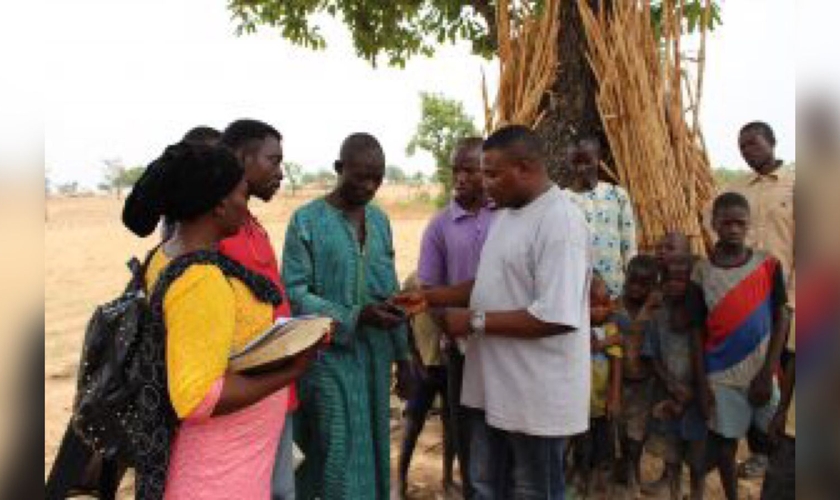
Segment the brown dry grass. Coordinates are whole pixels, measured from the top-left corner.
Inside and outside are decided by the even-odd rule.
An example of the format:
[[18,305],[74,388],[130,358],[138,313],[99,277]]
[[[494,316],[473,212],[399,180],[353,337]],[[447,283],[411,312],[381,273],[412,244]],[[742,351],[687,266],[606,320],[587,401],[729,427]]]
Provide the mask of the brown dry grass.
[[[140,255],[154,243],[152,237],[142,241],[128,233],[119,222],[121,202],[113,198],[99,198],[50,199],[47,203],[49,218],[45,225],[45,374],[45,474],[49,471],[53,458],[69,417],[84,326],[94,307],[118,293],[128,277],[124,263],[131,255]],[[385,188],[378,202],[389,213],[394,231],[398,274],[402,279],[412,270],[417,260],[422,232],[434,210],[429,205],[407,202],[414,193],[404,188]],[[440,499],[441,440],[439,419],[433,417],[421,438],[411,472],[410,498],[418,499]],[[320,193],[310,191],[298,193],[296,197],[282,196],[268,205],[255,203],[255,213],[263,221],[277,249],[282,248],[285,227],[292,211]],[[392,454],[395,462],[398,449],[399,429],[396,425],[392,440]],[[717,479],[712,479],[713,487],[718,492]],[[651,468],[646,466],[646,473],[652,473]]]

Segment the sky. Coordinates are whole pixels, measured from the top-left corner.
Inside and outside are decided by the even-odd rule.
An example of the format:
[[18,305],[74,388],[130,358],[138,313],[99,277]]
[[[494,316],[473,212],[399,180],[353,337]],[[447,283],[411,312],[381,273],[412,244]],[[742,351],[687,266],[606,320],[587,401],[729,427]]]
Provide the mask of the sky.
[[[44,36],[43,98],[44,158],[49,177],[55,184],[75,180],[92,188],[100,181],[105,160],[120,158],[128,166],[146,164],[193,125],[203,124],[221,128],[234,119],[248,117],[269,121],[283,133],[286,160],[301,163],[308,171],[331,167],[343,138],[352,132],[371,131],[383,144],[387,162],[411,171],[433,172],[433,161],[427,153],[408,158],[404,150],[420,117],[419,91],[437,92],[461,101],[482,128],[481,69],[487,71],[492,96],[495,66],[470,54],[465,44],[442,47],[433,58],[415,58],[403,70],[384,67],[376,69],[354,55],[347,32],[338,22],[326,19],[323,30],[329,47],[319,52],[293,46],[268,29],[239,38],[223,0],[76,0],[72,2],[52,2]],[[722,0],[723,24],[709,38],[701,122],[714,166],[743,167],[735,142],[740,125],[759,118],[772,124],[779,138],[778,153],[782,159],[794,158],[796,71],[793,0]]]

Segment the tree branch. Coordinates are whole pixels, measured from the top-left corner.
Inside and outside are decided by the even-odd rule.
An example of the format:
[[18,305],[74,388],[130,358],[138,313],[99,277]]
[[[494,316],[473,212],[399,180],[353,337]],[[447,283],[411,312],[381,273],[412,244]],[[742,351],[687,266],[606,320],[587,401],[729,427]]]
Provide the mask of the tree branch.
[[471,6],[486,22],[488,29],[488,36],[495,50],[498,45],[498,36],[496,18],[495,5],[491,4],[490,0],[468,0],[467,5]]

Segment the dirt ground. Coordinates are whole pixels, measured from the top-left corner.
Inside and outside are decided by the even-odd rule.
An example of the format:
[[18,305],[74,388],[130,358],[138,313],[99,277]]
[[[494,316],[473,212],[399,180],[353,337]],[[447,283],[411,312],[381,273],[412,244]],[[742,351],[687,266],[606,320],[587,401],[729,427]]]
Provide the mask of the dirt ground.
[[[142,256],[155,242],[153,237],[142,240],[129,233],[120,223],[122,202],[112,197],[92,197],[88,198],[55,198],[47,200],[47,219],[44,232],[45,250],[45,423],[45,475],[49,471],[58,445],[68,420],[74,391],[76,372],[85,324],[96,305],[115,296],[128,279],[125,263],[132,255]],[[418,191],[407,188],[384,188],[378,202],[390,216],[394,233],[398,274],[403,280],[416,264],[422,233],[434,209],[427,204],[412,202]],[[443,499],[440,483],[442,445],[439,419],[432,416],[421,438],[410,473],[409,497],[415,499]],[[292,197],[285,193],[269,204],[254,202],[254,212],[264,224],[278,250],[282,249],[285,228],[292,211],[320,193],[307,190]],[[392,429],[392,463],[396,463],[400,433],[400,423],[395,419]],[[758,498],[756,483],[743,483],[744,499]],[[717,478],[710,480],[710,498],[721,498]],[[652,464],[645,464],[645,474],[651,477],[655,474]],[[130,498],[126,484],[124,498]]]

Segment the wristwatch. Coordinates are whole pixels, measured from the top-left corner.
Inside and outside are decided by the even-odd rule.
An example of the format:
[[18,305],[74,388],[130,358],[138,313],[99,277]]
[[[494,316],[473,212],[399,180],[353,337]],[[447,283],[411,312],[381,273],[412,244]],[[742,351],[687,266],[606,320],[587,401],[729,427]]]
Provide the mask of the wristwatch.
[[483,335],[485,332],[485,326],[486,316],[484,311],[472,310],[470,316],[470,331],[471,335]]

